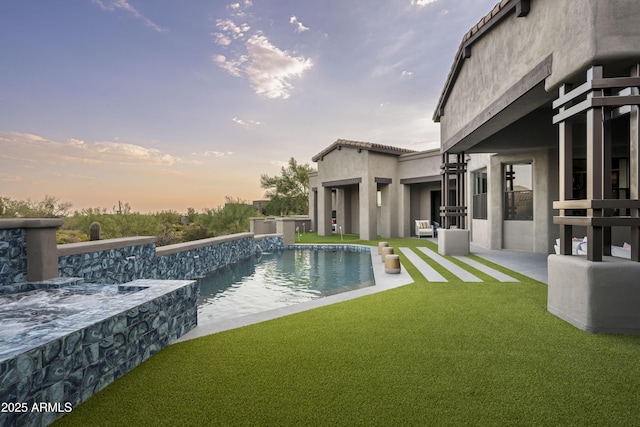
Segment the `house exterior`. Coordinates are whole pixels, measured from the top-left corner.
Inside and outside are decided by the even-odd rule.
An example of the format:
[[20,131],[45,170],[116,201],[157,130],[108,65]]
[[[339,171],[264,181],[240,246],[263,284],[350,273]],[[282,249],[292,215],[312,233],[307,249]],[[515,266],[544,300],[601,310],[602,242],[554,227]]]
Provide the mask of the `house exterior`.
[[[632,0],[503,0],[463,38],[434,115],[434,120],[441,123],[441,149],[445,157],[464,153],[467,182],[472,183],[471,194],[465,198],[469,207],[471,240],[486,247],[550,253],[557,238],[559,255],[551,254],[548,263],[548,310],[583,330],[595,332],[640,333],[640,294],[636,280],[640,272],[640,183],[639,179],[640,99],[640,2]],[[582,248],[587,256],[575,256],[573,237],[587,237]],[[628,260],[610,256],[617,247],[629,247]],[[487,210],[476,209],[485,197]]]
[[380,237],[409,237],[413,231],[412,224],[416,219],[431,218],[439,212],[440,202],[440,150],[417,152],[412,150],[366,142],[352,141],[339,139],[312,158],[317,164],[317,172],[310,174],[310,214],[313,229],[317,230],[319,235],[330,235],[334,230],[334,219],[337,232],[358,233],[363,240],[374,240]]
[[[441,126],[442,152],[471,154],[467,165],[470,193],[466,201],[469,207],[471,238],[474,243],[493,249],[510,249],[537,252],[552,252],[555,239],[560,237],[562,222],[572,221],[554,209],[553,201],[587,198],[587,178],[605,182],[604,168],[615,173],[610,196],[594,195],[593,199],[602,198],[629,199],[634,179],[631,174],[637,171],[637,159],[632,163],[629,138],[630,114],[611,108],[607,112],[616,118],[601,120],[610,136],[608,159],[600,159],[600,176],[594,177],[588,167],[591,148],[586,147],[594,131],[586,129],[587,111],[581,111],[563,121],[559,109],[570,109],[573,104],[565,106],[556,105],[562,91],[568,92],[570,87],[588,86],[594,69],[604,70],[606,77],[627,77],[634,73],[640,58],[640,32],[637,28],[640,21],[640,4],[631,0],[575,0],[559,2],[551,0],[511,1],[501,2],[464,36],[433,117]],[[613,227],[607,243],[621,245],[631,239],[630,230]],[[573,220],[571,234],[563,237],[584,236],[590,232],[583,221]],[[488,212],[479,212],[474,204],[487,197]],[[594,96],[591,91],[584,91],[572,103]],[[572,147],[561,151],[561,126],[565,130],[564,145]],[[513,189],[513,183],[527,180],[526,188]],[[512,208],[525,209],[526,202],[527,216],[521,215]],[[620,88],[612,87],[608,91],[627,89],[624,84]],[[574,137],[570,142],[565,139],[570,132]],[[636,101],[630,97],[628,107]],[[565,167],[558,168],[562,158]],[[481,188],[486,178],[486,191]]]
[[[364,238],[409,236],[413,218],[437,216],[422,199],[441,197],[440,217],[444,228],[466,228],[471,243],[488,248],[553,254],[549,258],[549,311],[582,329],[595,332],[640,333],[640,293],[636,283],[640,272],[640,64],[640,2],[635,0],[502,0],[463,37],[432,118],[441,125],[441,153],[378,152],[371,143],[370,157],[381,161],[345,160],[335,178],[325,161],[341,163],[338,141],[317,156],[318,172],[314,188],[320,189],[314,208],[322,207],[316,218],[320,234],[332,232],[326,225],[332,208],[327,207],[333,182],[361,176],[368,184],[360,186],[359,228],[350,228]],[[614,247],[628,246],[628,260],[610,256]],[[576,237],[585,238],[582,257],[574,256]],[[342,193],[336,191],[336,212],[341,212]],[[383,194],[381,206],[376,206],[376,190]],[[441,193],[435,191],[440,177]],[[356,145],[344,148],[358,151]],[[411,189],[418,182],[423,188]]]

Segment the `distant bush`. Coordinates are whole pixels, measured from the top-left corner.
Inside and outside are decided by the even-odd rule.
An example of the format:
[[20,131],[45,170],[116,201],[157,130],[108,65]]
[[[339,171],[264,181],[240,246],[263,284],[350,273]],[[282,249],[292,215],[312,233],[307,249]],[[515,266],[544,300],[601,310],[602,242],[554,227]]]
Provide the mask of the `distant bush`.
[[204,209],[200,214],[190,207],[185,215],[172,211],[163,211],[146,214],[133,211],[128,203],[120,203],[111,210],[104,208],[89,208],[69,213],[72,204],[58,201],[55,197],[47,196],[41,201],[27,201],[13,200],[7,197],[0,197],[0,217],[11,218],[21,217],[30,218],[62,217],[63,223],[57,233],[57,244],[74,243],[89,240],[91,223],[100,223],[100,239],[108,239],[137,236],[157,236],[157,246],[165,245],[248,231],[250,230],[249,218],[260,214],[249,202],[227,196],[224,206]]
[[46,195],[42,201],[32,201],[31,199],[23,200],[14,200],[10,198],[0,196],[0,218],[46,218],[63,217],[67,216],[72,205],[66,202],[61,202],[56,198],[52,196]]

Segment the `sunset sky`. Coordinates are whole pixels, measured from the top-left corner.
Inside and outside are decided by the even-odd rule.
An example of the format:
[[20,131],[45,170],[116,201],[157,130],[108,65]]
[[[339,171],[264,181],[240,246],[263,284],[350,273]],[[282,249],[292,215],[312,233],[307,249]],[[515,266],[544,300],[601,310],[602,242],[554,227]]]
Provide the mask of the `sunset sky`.
[[201,209],[221,205],[227,195],[249,201],[264,197],[259,182],[261,174],[277,175],[290,157],[316,167],[310,158],[339,138],[424,150],[439,147],[439,126],[430,119],[462,36],[496,4],[497,0],[249,0],[223,2],[216,0],[16,0],[0,2],[0,197],[40,200],[47,194],[72,204],[72,211],[92,207],[112,208],[120,201],[129,203],[134,211]]

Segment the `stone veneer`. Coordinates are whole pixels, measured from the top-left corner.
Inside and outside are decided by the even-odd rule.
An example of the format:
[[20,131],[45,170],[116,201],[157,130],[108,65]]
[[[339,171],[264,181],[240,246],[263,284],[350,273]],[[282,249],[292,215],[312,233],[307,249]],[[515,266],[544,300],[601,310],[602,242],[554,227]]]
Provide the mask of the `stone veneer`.
[[159,247],[156,248],[154,238],[142,237],[63,245],[58,246],[59,257],[58,270],[60,277],[83,277],[87,282],[111,284],[117,284],[143,278],[152,278],[166,280],[180,280],[196,278],[216,269],[249,257],[260,251],[271,251],[283,248],[283,238],[278,235],[267,235],[255,236],[251,233],[240,233],[232,235],[212,238]]
[[[17,426],[22,425],[45,426],[105,387],[196,326],[198,289],[195,281],[173,281],[137,280],[118,287],[124,291],[136,291],[115,299],[111,302],[28,330],[0,342],[0,394],[2,402],[25,403],[29,409],[36,403],[43,402],[60,405],[58,412],[22,412],[0,413],[0,426]],[[71,279],[59,279],[33,284],[42,288],[63,286],[82,282],[83,278]]]
[[44,288],[55,288],[83,283],[104,284],[120,284],[119,289],[136,291],[114,301],[28,330],[0,342],[0,394],[3,402],[20,402],[30,404],[41,402],[60,405],[58,412],[0,413],[0,427],[19,425],[45,426],[64,414],[64,410],[79,404],[197,325],[197,307],[198,289],[197,282],[177,279],[192,279],[215,269],[251,256],[257,252],[284,249],[282,235],[267,235],[255,236],[251,232],[156,248],[154,237],[141,237],[63,245],[58,245],[58,278],[37,282],[27,282],[28,265],[31,261],[27,254],[28,231],[21,227],[12,228],[6,222],[0,230],[0,295]]
[[26,243],[26,230],[22,228],[16,229],[0,229],[0,287],[27,281],[27,266]]
[[[156,273],[156,252],[155,237],[136,237],[132,238],[113,239],[95,242],[85,242],[62,245],[58,245],[58,277],[83,277],[88,283],[118,284],[128,282],[138,279],[151,278],[159,278]],[[180,279],[186,278],[183,275]]]

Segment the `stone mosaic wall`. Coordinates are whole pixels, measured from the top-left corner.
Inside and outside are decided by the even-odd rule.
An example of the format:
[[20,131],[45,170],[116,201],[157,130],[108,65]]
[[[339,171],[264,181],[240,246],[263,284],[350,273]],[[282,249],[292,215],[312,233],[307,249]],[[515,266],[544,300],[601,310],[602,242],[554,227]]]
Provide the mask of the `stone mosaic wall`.
[[198,289],[195,281],[165,281],[139,280],[122,286],[127,290],[140,290],[104,306],[94,308],[26,331],[6,340],[0,340],[0,394],[3,402],[25,402],[30,409],[34,402],[45,402],[58,403],[60,410],[55,412],[0,413],[0,426],[45,426],[90,397],[196,326]]
[[[226,242],[204,247],[191,249],[173,254],[157,257],[155,244],[129,246],[121,248],[58,257],[58,277],[82,277],[89,283],[119,284],[142,278],[167,279],[189,279],[197,277],[212,270],[248,257],[259,251],[267,252],[284,248],[283,237],[278,235],[263,235],[255,237],[246,237],[230,242]],[[27,274],[26,229],[1,229],[0,234],[0,293],[11,293],[21,290],[15,287],[25,285]]]
[[164,279],[190,279],[198,277],[218,268],[240,261],[253,255],[258,251],[258,247],[263,250],[261,244],[268,248],[277,246],[278,238],[282,247],[282,238],[272,237],[271,240],[265,239],[255,240],[252,235],[235,240],[224,242],[213,245],[196,248],[157,257],[157,277]]
[[27,283],[26,231],[22,229],[0,230],[0,294],[26,291],[44,287],[60,287],[78,283],[123,284],[119,288],[138,291],[105,306],[95,307],[23,332],[0,342],[0,394],[6,402],[43,402],[60,403],[60,412],[0,413],[0,427],[19,425],[45,426],[94,394],[196,326],[198,287],[195,281],[177,280],[194,278],[215,269],[249,257],[259,251],[271,251],[284,248],[282,236],[262,235],[256,239],[248,233],[235,239],[198,247],[191,247],[161,256],[157,256],[155,244],[141,244],[114,249],[62,256],[58,260],[58,278],[47,282]]
[[140,245],[73,255],[61,256],[58,260],[58,273],[60,277],[83,277],[85,281],[90,283],[119,284],[145,278],[157,278],[156,269],[156,248],[155,244]]
[[10,285],[26,281],[27,271],[26,240],[26,229],[0,229],[0,287],[6,285]]
[[257,247],[263,252],[271,252],[276,250],[280,250],[284,249],[284,245],[282,236],[270,235],[265,236],[260,236],[255,238],[255,242]]
[[82,277],[90,283],[118,284],[142,278],[149,278],[167,280],[180,280],[193,279],[220,267],[234,263],[251,256],[259,250],[265,252],[284,248],[283,238],[279,236],[262,236],[257,239],[250,235],[235,240],[212,244],[208,246],[196,247],[166,255],[156,256],[156,247],[152,244],[142,245],[59,257],[58,267],[59,277]]

